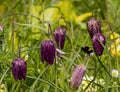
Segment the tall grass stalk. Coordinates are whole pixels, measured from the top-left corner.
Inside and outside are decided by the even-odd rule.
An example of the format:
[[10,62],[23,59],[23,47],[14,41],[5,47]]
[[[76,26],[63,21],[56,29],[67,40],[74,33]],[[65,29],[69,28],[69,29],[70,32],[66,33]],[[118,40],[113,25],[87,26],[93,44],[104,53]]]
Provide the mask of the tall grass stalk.
[[12,59],[14,59],[14,17],[15,19],[14,12],[14,0],[12,0],[12,32],[11,37],[12,41],[11,39],[12,43]]

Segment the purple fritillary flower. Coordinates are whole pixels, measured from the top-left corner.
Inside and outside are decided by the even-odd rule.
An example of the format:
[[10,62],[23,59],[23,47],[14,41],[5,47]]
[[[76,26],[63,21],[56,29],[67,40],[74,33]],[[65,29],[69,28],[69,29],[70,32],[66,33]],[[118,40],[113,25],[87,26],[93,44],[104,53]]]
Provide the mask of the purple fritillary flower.
[[18,58],[14,60],[13,59],[12,66],[12,72],[15,79],[16,80],[20,80],[24,79],[25,81],[26,77],[26,69],[27,71],[26,61],[23,60],[19,58]]
[[76,88],[77,90],[82,81],[85,73],[86,71],[86,69],[84,65],[82,64],[80,65],[78,65],[74,70],[72,74],[71,84],[71,88]]
[[100,21],[94,18],[92,18],[87,22],[87,26],[90,37],[92,38],[94,34],[99,33],[101,33],[101,26]]
[[60,49],[63,49],[65,41],[66,33],[65,29],[60,27],[56,28],[56,29],[53,35],[54,35],[54,38],[57,45]]
[[101,56],[103,52],[104,48],[103,46],[105,45],[106,41],[105,36],[99,33],[95,35],[94,35],[92,39],[92,42],[94,50],[97,56]]
[[44,61],[44,60],[49,64],[53,64],[54,63],[55,53],[56,51],[53,41],[49,40],[46,40],[42,42],[41,45],[41,59],[43,63]]

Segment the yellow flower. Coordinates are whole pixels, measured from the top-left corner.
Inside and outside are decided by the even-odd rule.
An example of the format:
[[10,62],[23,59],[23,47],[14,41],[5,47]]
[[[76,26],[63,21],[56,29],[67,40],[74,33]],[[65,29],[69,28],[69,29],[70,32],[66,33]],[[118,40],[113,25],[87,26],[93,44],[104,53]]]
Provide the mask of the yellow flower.
[[113,44],[112,47],[111,51],[110,51],[112,56],[120,56],[120,43],[119,45],[115,47]]
[[113,44],[112,42],[111,44],[108,49],[109,49],[110,52],[112,56],[120,56],[120,35],[114,32],[110,35],[110,39],[113,40]]
[[114,32],[111,34],[110,33],[110,37],[111,41],[112,39],[116,39],[116,38],[120,37],[120,35]]

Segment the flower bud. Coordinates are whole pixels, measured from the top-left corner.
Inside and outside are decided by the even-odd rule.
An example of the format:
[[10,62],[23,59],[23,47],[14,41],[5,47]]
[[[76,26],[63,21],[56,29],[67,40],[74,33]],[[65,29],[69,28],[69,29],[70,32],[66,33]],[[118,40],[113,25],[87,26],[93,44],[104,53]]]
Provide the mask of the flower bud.
[[78,65],[74,70],[72,74],[71,85],[72,88],[76,88],[77,89],[81,83],[83,79],[84,75],[86,71],[86,70],[85,66],[81,64],[82,65]]
[[54,35],[54,38],[57,45],[60,49],[63,49],[65,41],[66,33],[65,29],[60,27],[56,28],[56,29],[53,35]]
[[92,18],[87,22],[87,26],[90,37],[92,38],[94,34],[99,33],[101,33],[101,26],[100,21],[94,18]]
[[26,61],[23,60],[19,58],[18,58],[14,60],[13,59],[12,66],[12,72],[15,79],[16,80],[21,80],[26,78],[26,69],[27,71]]
[[102,55],[104,49],[103,45],[104,46],[106,42],[105,36],[101,34],[97,33],[99,34],[94,35],[92,39],[92,42],[94,50],[97,56],[98,54],[98,56]]
[[47,63],[52,64],[54,63],[55,53],[56,51],[53,41],[49,40],[46,40],[42,42],[41,45],[41,59],[43,63],[44,61],[44,59]]

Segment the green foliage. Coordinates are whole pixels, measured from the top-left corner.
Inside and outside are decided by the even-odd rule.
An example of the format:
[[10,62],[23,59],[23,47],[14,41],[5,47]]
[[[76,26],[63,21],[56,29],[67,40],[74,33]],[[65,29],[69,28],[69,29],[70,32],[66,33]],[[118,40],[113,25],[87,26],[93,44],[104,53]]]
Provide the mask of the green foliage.
[[[0,23],[4,26],[2,32],[0,29],[0,41],[3,41],[0,44],[0,58],[1,56],[0,63],[0,92],[89,92],[105,92],[119,92],[120,88],[120,76],[116,78],[111,77],[111,71],[116,68],[120,74],[120,67],[119,59],[120,57],[115,54],[117,56],[112,56],[112,53],[108,52],[111,45],[111,43],[115,41],[115,39],[111,40],[109,37],[112,32],[120,33],[119,29],[120,25],[119,21],[120,19],[120,11],[119,0],[106,0],[100,1],[102,0],[4,0],[6,1],[0,0]],[[53,39],[52,35],[56,27],[60,26],[64,27],[66,30],[67,38],[66,36],[65,46],[63,50],[66,54],[60,56],[62,58],[56,57],[57,64],[47,65],[46,62],[42,63],[40,55],[40,45],[43,40],[49,39]],[[95,54],[90,57],[85,53],[81,51],[81,46],[88,46],[92,47],[92,43],[87,30],[86,23],[92,16],[100,20],[102,25],[102,30],[106,37],[107,41],[103,55],[101,57],[97,57]],[[12,74],[11,65],[12,60],[19,56],[19,46],[20,48],[20,57],[24,59],[28,54],[27,65],[27,77],[25,81],[15,81]],[[73,71],[75,66],[80,65],[78,64],[83,64],[87,67],[87,71],[84,79],[82,83],[77,90],[70,88],[71,75]],[[12,42],[12,33],[14,30],[14,45]],[[49,29],[48,24],[50,24],[52,30]],[[12,7],[12,1],[14,1],[14,7]],[[116,48],[116,46],[113,47]]]

